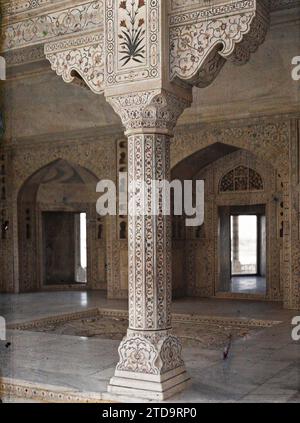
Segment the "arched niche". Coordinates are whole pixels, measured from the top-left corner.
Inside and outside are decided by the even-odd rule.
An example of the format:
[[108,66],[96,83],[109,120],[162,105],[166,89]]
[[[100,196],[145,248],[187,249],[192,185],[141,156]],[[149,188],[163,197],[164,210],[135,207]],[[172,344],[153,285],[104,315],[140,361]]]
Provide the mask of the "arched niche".
[[[205,221],[203,227],[189,228],[185,226],[184,217],[172,217],[173,235],[173,296],[178,297],[188,296],[203,297],[212,297],[217,295],[220,272],[219,229],[219,207],[249,207],[264,206],[267,218],[268,231],[267,238],[267,279],[268,283],[266,295],[257,297],[266,300],[282,300],[283,288],[284,267],[281,261],[283,249],[283,235],[282,231],[283,217],[283,193],[281,176],[271,163],[244,149],[239,149],[234,146],[221,143],[214,143],[195,152],[178,163],[172,170],[172,179],[205,180]],[[238,184],[226,192],[221,192],[220,188],[223,178],[230,175],[237,178],[242,177],[243,184]],[[235,295],[223,295],[227,297],[238,297]],[[248,299],[251,295],[239,296]]]
[[[106,253],[104,222],[96,213],[96,185],[99,179],[91,171],[79,165],[63,159],[57,159],[38,170],[29,177],[22,186],[18,195],[18,226],[19,248],[19,291],[23,292],[54,289],[106,289],[106,274],[105,269]],[[79,278],[77,282],[68,279],[66,284],[63,279],[56,283],[49,284],[47,280],[45,262],[47,255],[47,248],[53,248],[45,244],[48,236],[48,228],[45,223],[46,218],[52,222],[55,242],[52,247],[57,249],[61,244],[62,254],[75,248],[79,238],[77,225],[80,213],[86,217],[86,226],[87,268],[86,279]],[[75,221],[74,234],[72,226]],[[74,275],[78,269],[77,263]],[[59,240],[55,237],[60,236]],[[61,234],[57,235],[60,230]]]

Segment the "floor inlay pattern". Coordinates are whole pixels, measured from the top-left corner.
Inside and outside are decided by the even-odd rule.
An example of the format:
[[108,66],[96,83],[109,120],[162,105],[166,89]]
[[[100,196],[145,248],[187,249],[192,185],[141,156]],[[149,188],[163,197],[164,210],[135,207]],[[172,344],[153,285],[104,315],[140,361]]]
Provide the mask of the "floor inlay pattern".
[[[213,316],[185,315],[177,314],[173,314],[173,326],[174,332],[181,340],[184,347],[197,347],[197,346],[209,348],[224,347],[231,341],[242,338],[247,338],[253,336],[260,330],[280,323],[280,321],[228,318]],[[126,311],[102,309],[94,309],[83,312],[66,315],[61,315],[25,323],[10,325],[9,329],[14,329],[74,336],[89,338],[120,340],[125,336],[128,325],[128,314]]]

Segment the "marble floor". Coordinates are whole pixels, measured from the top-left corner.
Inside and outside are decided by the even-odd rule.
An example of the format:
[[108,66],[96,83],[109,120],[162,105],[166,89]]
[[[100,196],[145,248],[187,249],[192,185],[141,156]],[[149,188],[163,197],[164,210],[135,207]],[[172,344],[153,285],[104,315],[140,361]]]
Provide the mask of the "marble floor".
[[230,292],[235,293],[248,294],[265,295],[266,293],[266,279],[265,277],[253,276],[235,276],[231,278]]
[[[234,341],[227,360],[223,359],[223,350],[220,346],[200,347],[195,346],[185,347],[183,353],[188,371],[192,376],[190,388],[170,401],[175,402],[300,402],[300,342],[291,341],[291,318],[300,313],[284,310],[279,303],[272,303],[213,299],[209,300],[198,300],[184,299],[175,301],[173,305],[173,312],[193,315],[229,318],[274,320],[282,322],[268,328],[263,327],[258,330]],[[97,401],[107,401],[106,387],[118,360],[117,349],[120,341],[108,339],[98,339],[52,333],[36,332],[32,330],[8,330],[6,343],[0,341],[0,385],[9,383],[24,387],[22,392],[27,395],[29,391],[51,392],[53,400],[58,397],[62,402],[65,397],[75,400],[77,394],[82,400],[85,395]],[[69,313],[80,312],[98,307],[107,309],[124,310],[128,307],[126,301],[114,301],[106,300],[103,294],[98,292],[54,292],[44,293],[0,296],[0,315],[4,316],[9,324],[20,322],[27,322],[37,319]],[[2,393],[2,401],[16,401],[15,396]],[[22,401],[29,400],[22,397]]]
[[[0,316],[5,317],[7,323],[24,322],[55,315],[83,311],[97,307],[118,309],[123,310],[127,309],[127,300],[108,300],[103,292],[97,291],[79,292],[81,291],[71,291],[67,292],[46,292],[22,294],[17,295],[9,294],[0,294]],[[282,309],[280,302],[243,301],[224,299],[215,299],[183,298],[184,299],[174,300],[172,306],[173,312],[206,315],[217,315],[222,316],[264,319],[277,319],[278,316],[288,316],[292,313]]]

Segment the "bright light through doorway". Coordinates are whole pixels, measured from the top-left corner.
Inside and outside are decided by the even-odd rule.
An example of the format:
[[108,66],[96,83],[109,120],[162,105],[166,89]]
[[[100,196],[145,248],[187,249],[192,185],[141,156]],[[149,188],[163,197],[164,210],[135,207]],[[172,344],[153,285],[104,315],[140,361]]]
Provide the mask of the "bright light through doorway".
[[87,267],[87,245],[86,232],[87,224],[86,213],[80,213],[80,266],[84,269],[88,268]]
[[237,216],[231,216],[231,251],[232,271],[232,275],[256,275],[258,272],[257,253],[258,249],[258,241],[257,230],[258,220],[256,215],[239,215]]

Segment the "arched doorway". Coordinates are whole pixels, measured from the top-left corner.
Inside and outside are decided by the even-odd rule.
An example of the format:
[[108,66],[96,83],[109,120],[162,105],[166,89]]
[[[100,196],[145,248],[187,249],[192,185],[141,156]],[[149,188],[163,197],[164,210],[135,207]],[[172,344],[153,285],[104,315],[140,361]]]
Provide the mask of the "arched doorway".
[[[233,298],[275,300],[282,299],[282,278],[283,268],[282,261],[283,238],[281,217],[283,205],[278,172],[270,163],[243,149],[221,143],[214,143],[188,156],[172,169],[172,179],[205,180],[205,219],[203,227],[185,228],[184,218],[173,218],[173,293],[175,297],[187,296]],[[242,260],[238,271],[237,260],[239,255]],[[241,222],[238,230],[237,222]],[[252,230],[248,225],[253,225]]]
[[106,255],[104,221],[96,215],[95,203],[97,199],[96,192],[97,177],[87,169],[62,159],[58,159],[40,169],[28,178],[19,191],[18,200],[19,269],[20,273],[19,288],[21,292],[55,289],[106,289],[106,274],[105,267]]

